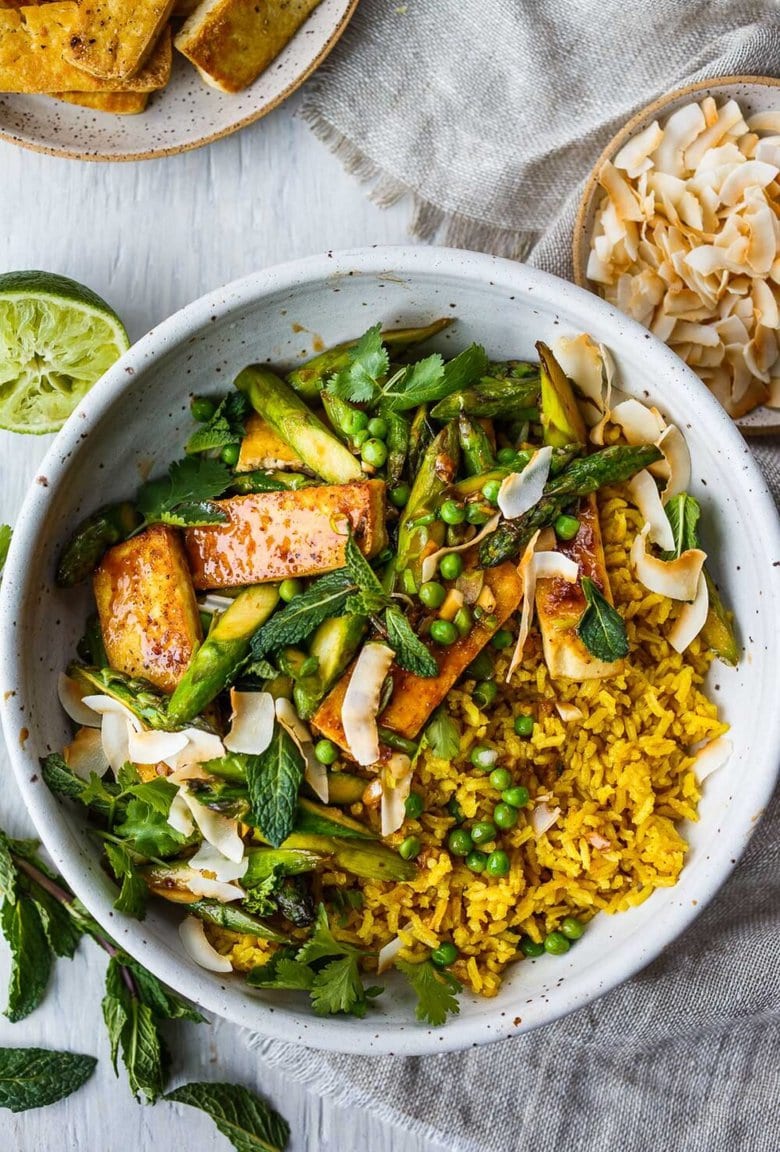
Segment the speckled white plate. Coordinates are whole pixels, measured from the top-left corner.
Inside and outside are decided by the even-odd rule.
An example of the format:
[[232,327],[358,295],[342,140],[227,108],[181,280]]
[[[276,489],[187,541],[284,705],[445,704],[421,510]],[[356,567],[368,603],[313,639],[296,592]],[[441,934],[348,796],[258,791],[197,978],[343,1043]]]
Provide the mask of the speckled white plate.
[[[89,393],[50,448],[19,516],[0,594],[0,710],[16,780],[40,834],[58,867],[90,910],[123,946],[162,979],[207,1009],[259,1032],[318,1048],[355,1053],[423,1055],[517,1035],[582,1006],[645,966],[687,926],[718,889],[743,851],[774,785],[780,747],[780,718],[776,686],[780,655],[780,532],[771,498],[743,440],[720,406],[678,357],[638,325],[583,289],[513,262],[457,250],[382,248],[322,256],[266,270],[203,297],[166,321],[136,344]],[[704,529],[713,572],[735,614],[747,655],[735,670],[716,663],[709,687],[731,725],[734,753],[729,764],[706,781],[698,822],[683,829],[691,847],[679,883],[622,915],[596,917],[568,955],[521,962],[511,969],[499,995],[490,1001],[463,993],[460,1014],[439,1030],[416,1023],[410,989],[394,976],[365,1019],[317,1017],[301,996],[249,990],[238,976],[229,979],[199,969],[186,957],[177,934],[181,909],[157,901],[142,924],[114,911],[115,888],[101,868],[81,810],[52,796],[40,777],[38,757],[63,746],[69,731],[54,689],[57,675],[71,657],[89,611],[87,589],[65,593],[52,582],[56,556],[76,522],[104,502],[126,497],[137,484],[140,470],[165,468],[191,428],[188,395],[228,384],[251,360],[293,365],[318,347],[356,336],[377,320],[387,327],[425,323],[446,314],[457,320],[435,343],[450,355],[477,339],[497,358],[534,356],[534,342],[585,330],[612,349],[624,388],[643,399],[649,397],[684,429],[693,454],[692,492],[702,500]]]
[[267,114],[289,97],[324,60],[342,35],[359,0],[323,0],[265,72],[248,89],[236,94],[225,94],[205,85],[191,63],[174,50],[173,77],[165,90],[154,94],[145,113],[136,116],[118,116],[70,105],[50,97],[0,93],[0,138],[33,150],[81,160],[104,161],[125,161],[155,158],[197,148],[236,131]]
[[[586,270],[596,209],[600,196],[597,174],[605,160],[613,158],[626,141],[657,119],[663,121],[680,106],[711,94],[719,103],[734,98],[746,114],[780,109],[780,79],[760,76],[730,76],[712,80],[702,81],[676,89],[654,101],[636,113],[612,139],[599,157],[588,178],[580,201],[573,237],[573,261],[575,282],[585,288],[596,290],[587,277]],[[780,431],[780,410],[765,407],[760,407],[735,421],[746,435],[768,435]]]

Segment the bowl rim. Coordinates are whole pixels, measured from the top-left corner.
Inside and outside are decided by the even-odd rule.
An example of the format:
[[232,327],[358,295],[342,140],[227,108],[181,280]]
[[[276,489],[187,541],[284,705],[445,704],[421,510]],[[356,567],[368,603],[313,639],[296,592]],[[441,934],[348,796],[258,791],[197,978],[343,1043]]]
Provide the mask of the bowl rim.
[[[234,134],[268,115],[293,95],[326,60],[344,34],[361,0],[347,0],[345,8],[335,22],[319,52],[280,92],[257,109],[224,128],[203,134],[192,140],[176,145],[153,148],[147,150],[111,153],[91,152],[64,145],[60,147],[36,142],[19,136],[5,129],[0,129],[0,140],[39,154],[85,162],[126,163],[165,158],[196,150]],[[288,41],[280,54],[285,53],[292,41]],[[14,96],[13,92],[0,95]]]
[[[253,1005],[252,1027],[265,1035],[318,1049],[355,1054],[423,1055],[462,1049],[519,1034],[553,1021],[585,1005],[636,974],[682,933],[716,894],[744,850],[758,822],[756,815],[722,830],[721,853],[698,889],[685,894],[697,899],[673,902],[653,934],[636,932],[604,959],[597,975],[589,968],[571,972],[551,1003],[524,1004],[520,1024],[485,1014],[473,1019],[455,1017],[442,1029],[380,1021],[375,1033],[369,1021],[359,1021],[360,1032],[338,1019],[307,1017],[303,1024],[299,1013],[280,1011],[258,999],[235,995],[210,974],[185,964],[162,944],[149,945],[140,922],[117,915],[93,878],[83,871],[71,834],[52,825],[49,811],[59,802],[44,788],[35,786],[38,764],[20,743],[13,698],[23,692],[21,657],[15,639],[15,619],[26,590],[26,558],[35,547],[48,502],[66,470],[68,456],[108,412],[118,395],[131,388],[149,364],[190,340],[214,319],[225,319],[276,292],[351,275],[447,276],[511,290],[520,304],[543,300],[554,310],[595,311],[605,320],[619,315],[601,299],[558,277],[502,258],[445,248],[378,246],[312,256],[256,272],[198,298],[149,331],[92,388],[51,445],[38,471],[49,483],[32,482],[19,515],[0,593],[0,673],[3,681],[0,708],[8,755],[28,812],[47,850],[76,895],[124,948],[163,981],[210,1012],[247,1027],[246,1003]],[[619,314],[624,340],[646,351],[651,338],[660,365],[686,374],[701,406],[708,410],[713,427],[741,458],[740,485],[751,486],[755,512],[763,521],[766,552],[780,555],[780,528],[771,494],[737,429],[707,390],[674,353],[635,322]],[[762,811],[774,789],[780,743],[780,709],[769,721],[761,772],[751,776],[751,813]],[[773,593],[780,602],[780,586]]]

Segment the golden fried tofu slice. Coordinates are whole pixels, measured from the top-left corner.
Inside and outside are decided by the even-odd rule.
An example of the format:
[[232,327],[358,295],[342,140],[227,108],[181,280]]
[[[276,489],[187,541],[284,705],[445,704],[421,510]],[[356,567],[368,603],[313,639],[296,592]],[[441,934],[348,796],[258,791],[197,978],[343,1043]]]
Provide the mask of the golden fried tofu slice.
[[226,588],[322,574],[342,566],[345,558],[346,525],[350,525],[356,541],[366,556],[374,556],[385,547],[387,540],[385,524],[385,483],[380,480],[366,480],[340,485],[313,486],[296,491],[267,492],[235,497],[215,502],[230,518],[227,524],[185,530],[185,544],[195,587],[201,589]]
[[[393,690],[388,703],[379,718],[380,724],[411,740],[417,736],[434,710],[445,698],[452,687],[496,631],[518,607],[522,599],[522,583],[514,564],[508,562],[485,570],[485,586],[491,590],[495,598],[495,624],[491,629],[477,623],[468,635],[447,648],[430,647],[439,667],[438,677],[423,678],[406,671],[394,664],[390,672],[393,682]],[[312,724],[321,734],[348,752],[341,716],[341,710],[352,670],[349,669],[324,700],[313,717]]]
[[243,472],[259,469],[292,470],[307,470],[303,462],[294,449],[289,446],[264,419],[256,413],[251,413],[246,422],[245,435],[241,444],[239,458],[236,471]]
[[71,0],[55,0],[55,2],[0,11],[0,91],[27,93],[127,91],[151,91],[164,88],[170,78],[172,59],[171,37],[168,28],[161,36],[148,62],[136,76],[128,80],[112,82],[98,79],[89,75],[65,59],[63,54],[78,26],[79,14],[78,5]]
[[[576,628],[587,606],[579,580],[571,583],[559,578],[537,580],[535,601],[538,623],[542,638],[546,663],[551,676],[579,680],[607,678],[621,671],[622,662],[603,662],[589,652],[577,634]],[[580,529],[572,541],[557,541],[556,549],[579,564],[580,576],[588,576],[598,585],[607,599],[611,602],[611,594],[604,552],[596,496],[591,495],[582,501],[579,515]]]
[[67,103],[116,115],[136,115],[144,112],[147,108],[150,94],[146,92],[97,92],[93,93],[75,92],[62,92],[54,94],[57,99]]
[[65,58],[80,69],[102,80],[118,81],[125,80],[135,75],[151,53],[171,14],[174,0],[134,0],[133,4],[125,0],[80,0],[78,27],[65,48]]
[[202,0],[175,0],[172,15],[173,20],[180,23],[190,17]]
[[110,666],[129,675],[143,677],[166,692],[172,692],[186,669],[202,637],[199,612],[180,534],[170,526],[157,525],[110,549],[94,574],[93,585],[105,648]]
[[282,50],[321,0],[203,0],[182,27],[175,39],[175,47],[194,64],[207,84],[226,92],[238,92],[253,82],[268,66]]

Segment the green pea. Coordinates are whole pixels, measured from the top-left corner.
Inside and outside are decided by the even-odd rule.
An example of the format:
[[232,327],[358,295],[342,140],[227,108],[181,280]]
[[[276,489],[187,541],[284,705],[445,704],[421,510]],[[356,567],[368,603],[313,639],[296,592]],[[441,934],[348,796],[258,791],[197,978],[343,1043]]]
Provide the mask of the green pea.
[[380,467],[385,464],[388,455],[388,451],[387,447],[383,441],[377,438],[370,438],[365,441],[361,448],[361,457],[365,463],[374,467]]
[[359,409],[351,409],[345,413],[342,422],[342,429],[348,435],[354,436],[363,431],[367,430],[369,423],[368,415]]
[[490,642],[493,648],[500,650],[508,647],[513,643],[514,637],[510,631],[502,628],[495,633]]
[[424,802],[423,798],[419,793],[411,792],[405,802],[405,814],[408,819],[418,819],[424,810]]
[[468,523],[477,526],[482,526],[487,523],[493,513],[491,508],[478,502],[470,502],[466,508],[466,519]]
[[506,447],[499,449],[496,455],[496,460],[498,464],[505,465],[513,465],[517,460],[517,454],[516,450],[510,447]]
[[457,825],[463,824],[464,816],[461,806],[456,798],[453,796],[447,803],[445,807],[447,812]]
[[569,515],[563,514],[558,516],[554,523],[554,530],[557,537],[562,540],[567,541],[573,540],[577,536],[580,526],[580,521],[576,517]]
[[447,842],[450,852],[454,855],[463,857],[467,856],[473,847],[472,837],[468,831],[462,828],[456,828],[451,831],[448,836]]
[[498,753],[496,750],[483,745],[478,745],[471,749],[470,760],[474,767],[483,772],[489,772],[495,767],[498,757]]
[[495,682],[490,680],[486,680],[476,684],[472,696],[474,701],[481,710],[491,706],[497,698],[498,694],[498,688]]
[[321,763],[327,766],[332,765],[339,758],[339,750],[333,742],[325,738],[321,738],[315,745],[314,751],[316,759]]
[[399,508],[405,507],[408,502],[411,490],[409,484],[403,483],[390,490],[389,498],[394,507]]
[[465,859],[465,864],[472,872],[479,873],[483,872],[486,867],[488,858],[486,854],[480,851],[471,851]]
[[466,519],[466,510],[464,505],[452,499],[449,499],[444,501],[439,509],[439,516],[446,524],[453,525],[458,525],[464,523]]
[[388,433],[388,424],[382,417],[375,417],[369,420],[367,427],[371,437],[377,438],[383,440],[385,439]]
[[494,850],[489,855],[487,860],[486,869],[487,873],[493,877],[502,877],[508,875],[510,868],[510,863],[509,858],[506,852],[502,850]]
[[446,597],[446,590],[439,582],[430,581],[422,585],[419,591],[419,598],[424,606],[433,609],[438,609],[443,604]]
[[530,797],[528,789],[523,786],[514,786],[501,791],[503,802],[514,809],[519,809],[524,807],[528,804]]
[[492,788],[499,792],[503,791],[510,788],[512,781],[512,776],[508,769],[502,767],[496,768],[490,773],[489,781]]
[[562,921],[560,925],[560,932],[568,939],[572,941],[577,940],[582,936],[585,930],[585,925],[578,918],[571,916],[567,916]]
[[221,461],[230,467],[234,467],[238,461],[240,453],[240,448],[239,444],[227,444],[222,450],[220,455]]
[[517,824],[518,818],[518,814],[516,809],[504,802],[495,805],[493,812],[493,819],[497,826],[503,830],[510,830]]
[[489,654],[483,649],[468,666],[466,670],[467,676],[479,680],[490,680],[494,678],[495,672],[493,662]]
[[477,845],[487,844],[495,840],[497,833],[496,827],[491,821],[478,821],[473,824],[470,831],[473,843]]
[[455,580],[462,574],[464,564],[461,556],[457,553],[448,553],[442,557],[439,563],[439,571],[442,577],[446,580]]
[[492,505],[496,505],[497,503],[500,488],[502,482],[497,479],[491,479],[482,487],[482,494]]
[[465,605],[459,609],[454,618],[453,622],[460,636],[464,639],[469,633],[473,625],[473,616],[471,610]]
[[289,578],[282,581],[279,587],[279,597],[283,602],[288,603],[303,591],[303,585],[301,580],[294,578]]
[[431,623],[430,635],[434,642],[442,646],[449,646],[455,643],[459,637],[457,629],[452,622],[438,619]]
[[565,935],[558,931],[551,931],[545,938],[544,943],[544,947],[547,952],[554,955],[562,955],[569,951],[571,944]]
[[447,967],[453,964],[457,960],[459,952],[456,946],[452,943],[448,941],[444,941],[435,949],[431,951],[430,958],[432,962],[438,967]]
[[416,858],[421,849],[421,840],[416,836],[412,835],[403,840],[398,848],[398,852],[402,859],[407,860],[412,860]]
[[532,734],[534,727],[534,721],[532,717],[527,715],[519,715],[515,717],[513,726],[516,734],[522,737],[527,737]]
[[352,435],[352,440],[354,447],[361,449],[364,444],[369,440],[369,434],[367,429],[360,429]]
[[524,935],[521,940],[519,945],[520,949],[525,956],[529,958],[536,958],[544,954],[545,950],[544,943],[535,941],[529,935]]
[[213,416],[216,410],[216,406],[213,401],[207,397],[201,396],[194,396],[191,400],[190,405],[192,417],[199,423],[207,423]]

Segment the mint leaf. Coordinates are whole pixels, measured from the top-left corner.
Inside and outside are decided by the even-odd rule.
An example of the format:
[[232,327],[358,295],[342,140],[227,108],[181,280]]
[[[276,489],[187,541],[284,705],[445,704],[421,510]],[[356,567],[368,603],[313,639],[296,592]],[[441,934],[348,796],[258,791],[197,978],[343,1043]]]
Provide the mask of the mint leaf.
[[6,524],[0,524],[0,576],[1,576],[5,565],[12,538],[12,530],[10,526]]
[[52,1104],[70,1095],[81,1087],[91,1076],[98,1061],[91,1056],[38,1048],[0,1048],[0,1106],[16,1113]]
[[698,501],[685,492],[671,498],[665,506],[665,511],[672,529],[675,543],[673,551],[665,556],[666,560],[679,557],[685,550],[699,548],[698,532],[697,528],[701,513],[701,507]]
[[244,1087],[225,1083],[196,1082],[183,1085],[166,1095],[166,1100],[196,1107],[210,1116],[217,1128],[231,1143],[236,1152],[281,1152],[287,1145],[290,1133],[289,1126],[285,1120],[258,1096]]
[[460,750],[460,732],[457,722],[448,714],[444,708],[440,707],[435,711],[424,732],[424,739],[434,756],[446,760],[452,760],[457,756]]
[[607,662],[612,662],[627,656],[629,649],[625,624],[620,614],[605,598],[599,589],[590,578],[583,576],[581,582],[582,589],[587,603],[587,607],[577,626],[577,633],[588,651],[598,659]]
[[451,973],[438,969],[428,960],[418,964],[396,959],[395,966],[406,978],[417,996],[416,1018],[435,1027],[441,1027],[446,1021],[448,1014],[456,1014],[460,1011],[456,995],[462,991],[462,987]]
[[278,848],[293,831],[299,791],[304,775],[305,763],[300,751],[284,727],[276,721],[271,744],[262,754],[245,757],[247,786],[252,807],[253,817],[264,836],[272,846]]
[[435,659],[428,649],[417,636],[409,622],[401,610],[395,606],[387,607],[384,617],[385,626],[387,630],[389,646],[394,650],[396,662],[403,668],[419,677],[432,678],[438,676],[439,668]]
[[382,342],[380,324],[376,324],[364,334],[353,348],[349,350],[349,364],[330,378],[326,385],[326,390],[341,399],[356,403],[369,403],[375,398],[378,388],[378,381],[387,374],[389,367],[389,356]]
[[389,603],[389,598],[384,591],[381,582],[354,539],[354,535],[350,531],[345,548],[345,565],[350,577],[361,591],[370,593],[383,598]]
[[162,1020],[182,1019],[197,1023],[205,1019],[196,1008],[161,982],[152,973],[130,957],[122,954],[122,966],[131,973],[140,997],[150,1009],[155,1017]]
[[235,390],[228,393],[219,404],[210,420],[196,429],[187,442],[184,452],[191,454],[218,449],[241,442],[245,434],[245,422],[251,410],[251,404],[244,393]]
[[162,522],[178,525],[182,523],[195,524],[199,514],[204,518],[200,522],[209,524],[227,521],[225,513],[211,505],[210,501],[220,496],[230,485],[232,478],[230,470],[222,462],[212,459],[191,456],[171,464],[167,477],[149,482],[140,489],[137,500],[138,506],[147,524]]
[[104,1019],[109,1034],[112,1061],[117,1071],[117,1055],[121,1051],[131,1090],[135,1096],[144,1096],[148,1102],[154,1103],[162,1093],[167,1066],[167,1053],[158,1032],[153,1011],[140,997],[129,969],[125,968],[117,957],[111,957],[106,974],[106,992],[102,1004]]
[[254,633],[251,644],[252,657],[255,661],[263,659],[268,653],[285,646],[295,644],[307,638],[325,619],[342,615],[348,598],[355,587],[346,569],[339,569],[321,577],[274,615]]
[[35,903],[51,950],[57,957],[72,958],[83,934],[83,928],[70,914],[63,904],[48,892],[25,875],[20,878],[20,887],[27,897]]
[[10,844],[6,835],[0,830],[0,900],[13,904],[16,899],[16,866],[12,857]]
[[41,1003],[47,987],[52,967],[52,953],[38,908],[32,900],[18,900],[15,904],[5,903],[0,914],[0,926],[11,951],[11,969],[8,996],[8,1004],[4,1014],[12,1022],[17,1022],[25,1018]]

